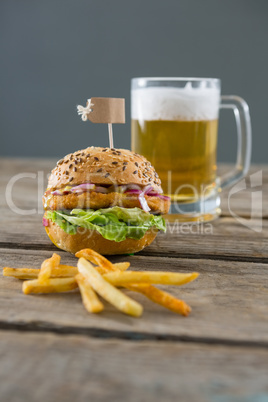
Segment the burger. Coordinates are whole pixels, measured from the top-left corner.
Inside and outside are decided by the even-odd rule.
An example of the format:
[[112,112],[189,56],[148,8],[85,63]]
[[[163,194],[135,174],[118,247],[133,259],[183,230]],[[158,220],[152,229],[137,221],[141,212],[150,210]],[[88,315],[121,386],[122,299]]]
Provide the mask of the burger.
[[44,213],[43,224],[50,239],[58,248],[74,253],[84,248],[90,248],[102,254],[118,254],[135,253],[152,243],[158,232],[167,230],[162,215],[168,213],[170,205],[170,198],[162,194],[161,182],[159,177],[152,165],[145,157],[124,149],[89,147],[66,156],[58,161],[48,180],[48,187],[43,197]]

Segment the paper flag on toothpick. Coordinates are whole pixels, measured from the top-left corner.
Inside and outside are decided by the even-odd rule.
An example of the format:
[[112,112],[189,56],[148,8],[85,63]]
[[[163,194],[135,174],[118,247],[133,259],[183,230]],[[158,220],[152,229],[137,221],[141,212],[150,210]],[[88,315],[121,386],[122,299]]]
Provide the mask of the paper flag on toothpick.
[[92,106],[92,112],[88,116],[89,120],[94,123],[120,123],[125,124],[125,99],[121,98],[91,98],[91,102],[95,106]]
[[93,123],[104,123],[108,124],[108,128],[109,136],[110,147],[113,148],[113,140],[112,123],[125,124],[125,98],[105,98],[95,97],[87,100],[86,108],[80,105],[77,106],[77,110],[83,121],[89,120]]
[[78,113],[81,117],[83,121],[89,120],[93,123],[114,123],[125,124],[125,98],[107,98],[93,97],[95,98],[88,99],[86,107],[81,106],[77,106]]

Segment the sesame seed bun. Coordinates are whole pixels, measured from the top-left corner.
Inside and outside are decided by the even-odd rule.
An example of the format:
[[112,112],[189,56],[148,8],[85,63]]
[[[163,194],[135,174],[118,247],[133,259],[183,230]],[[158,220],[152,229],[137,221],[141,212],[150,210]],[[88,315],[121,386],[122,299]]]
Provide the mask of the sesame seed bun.
[[125,149],[121,149],[94,147],[91,147],[75,152],[66,156],[58,162],[56,167],[52,171],[48,183],[48,188],[53,190],[61,188],[67,185],[76,185],[88,182],[103,185],[109,185],[114,184],[121,185],[133,183],[142,186],[150,185],[158,192],[162,192],[161,182],[155,170],[149,161],[144,157]]
[[48,236],[53,243],[59,248],[74,254],[79,251],[85,248],[90,248],[101,254],[106,255],[122,254],[135,253],[152,243],[156,236],[158,231],[155,227],[149,229],[141,239],[137,240],[128,238],[124,241],[118,242],[107,240],[96,231],[92,230],[83,230],[83,232],[72,235],[65,232],[55,223],[50,222],[49,226],[45,228]]

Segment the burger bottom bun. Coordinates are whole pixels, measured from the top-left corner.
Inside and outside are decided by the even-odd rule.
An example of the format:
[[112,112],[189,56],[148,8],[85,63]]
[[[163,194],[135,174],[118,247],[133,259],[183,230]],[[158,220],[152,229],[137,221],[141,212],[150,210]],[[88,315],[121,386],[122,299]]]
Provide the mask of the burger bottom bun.
[[152,243],[159,231],[154,227],[148,230],[142,238],[138,240],[128,238],[122,242],[117,242],[105,239],[101,234],[94,230],[85,229],[82,233],[73,234],[75,235],[68,234],[55,223],[50,221],[49,226],[45,227],[48,236],[53,243],[59,248],[74,254],[79,251],[86,248],[90,248],[103,255],[112,255],[121,254],[136,253]]

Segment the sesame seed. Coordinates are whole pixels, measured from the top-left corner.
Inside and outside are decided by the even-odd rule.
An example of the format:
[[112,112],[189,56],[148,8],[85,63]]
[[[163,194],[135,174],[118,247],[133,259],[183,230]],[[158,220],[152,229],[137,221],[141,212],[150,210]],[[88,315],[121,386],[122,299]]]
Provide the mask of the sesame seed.
[[72,162],[69,166],[70,169],[73,165]]
[[102,172],[102,168],[101,168],[97,170],[97,173]]
[[74,162],[77,166],[77,162],[78,163],[76,159],[75,158]]
[[127,165],[129,163],[127,162],[123,162],[123,165]]
[[72,177],[69,179],[70,183],[73,179],[73,177]]
[[126,167],[125,165],[122,170],[125,171]]
[[113,161],[113,162],[111,163],[115,165],[119,163],[117,161]]
[[60,159],[62,160],[59,160],[57,164],[59,165],[63,163],[64,161],[64,159]]
[[66,169],[65,174],[65,175],[69,175],[69,173]]
[[104,177],[107,178],[110,174],[111,173],[106,173]]
[[133,174],[137,174],[138,172],[136,169],[133,173]]
[[117,153],[116,152],[112,152],[112,154],[117,155]]
[[108,149],[103,149],[102,152],[106,152],[107,150]]
[[74,172],[77,172],[77,168],[75,166],[73,169]]
[[135,165],[138,167],[139,166],[137,162],[135,162]]
[[97,161],[99,161],[99,158],[95,156],[94,159]]
[[76,152],[76,156],[82,155],[81,154],[81,152],[77,153]]
[[86,154],[83,152],[82,151],[81,156],[84,156]]
[[152,181],[152,178],[150,176],[149,181]]
[[116,154],[121,155],[121,152],[119,151],[116,152],[118,153]]

